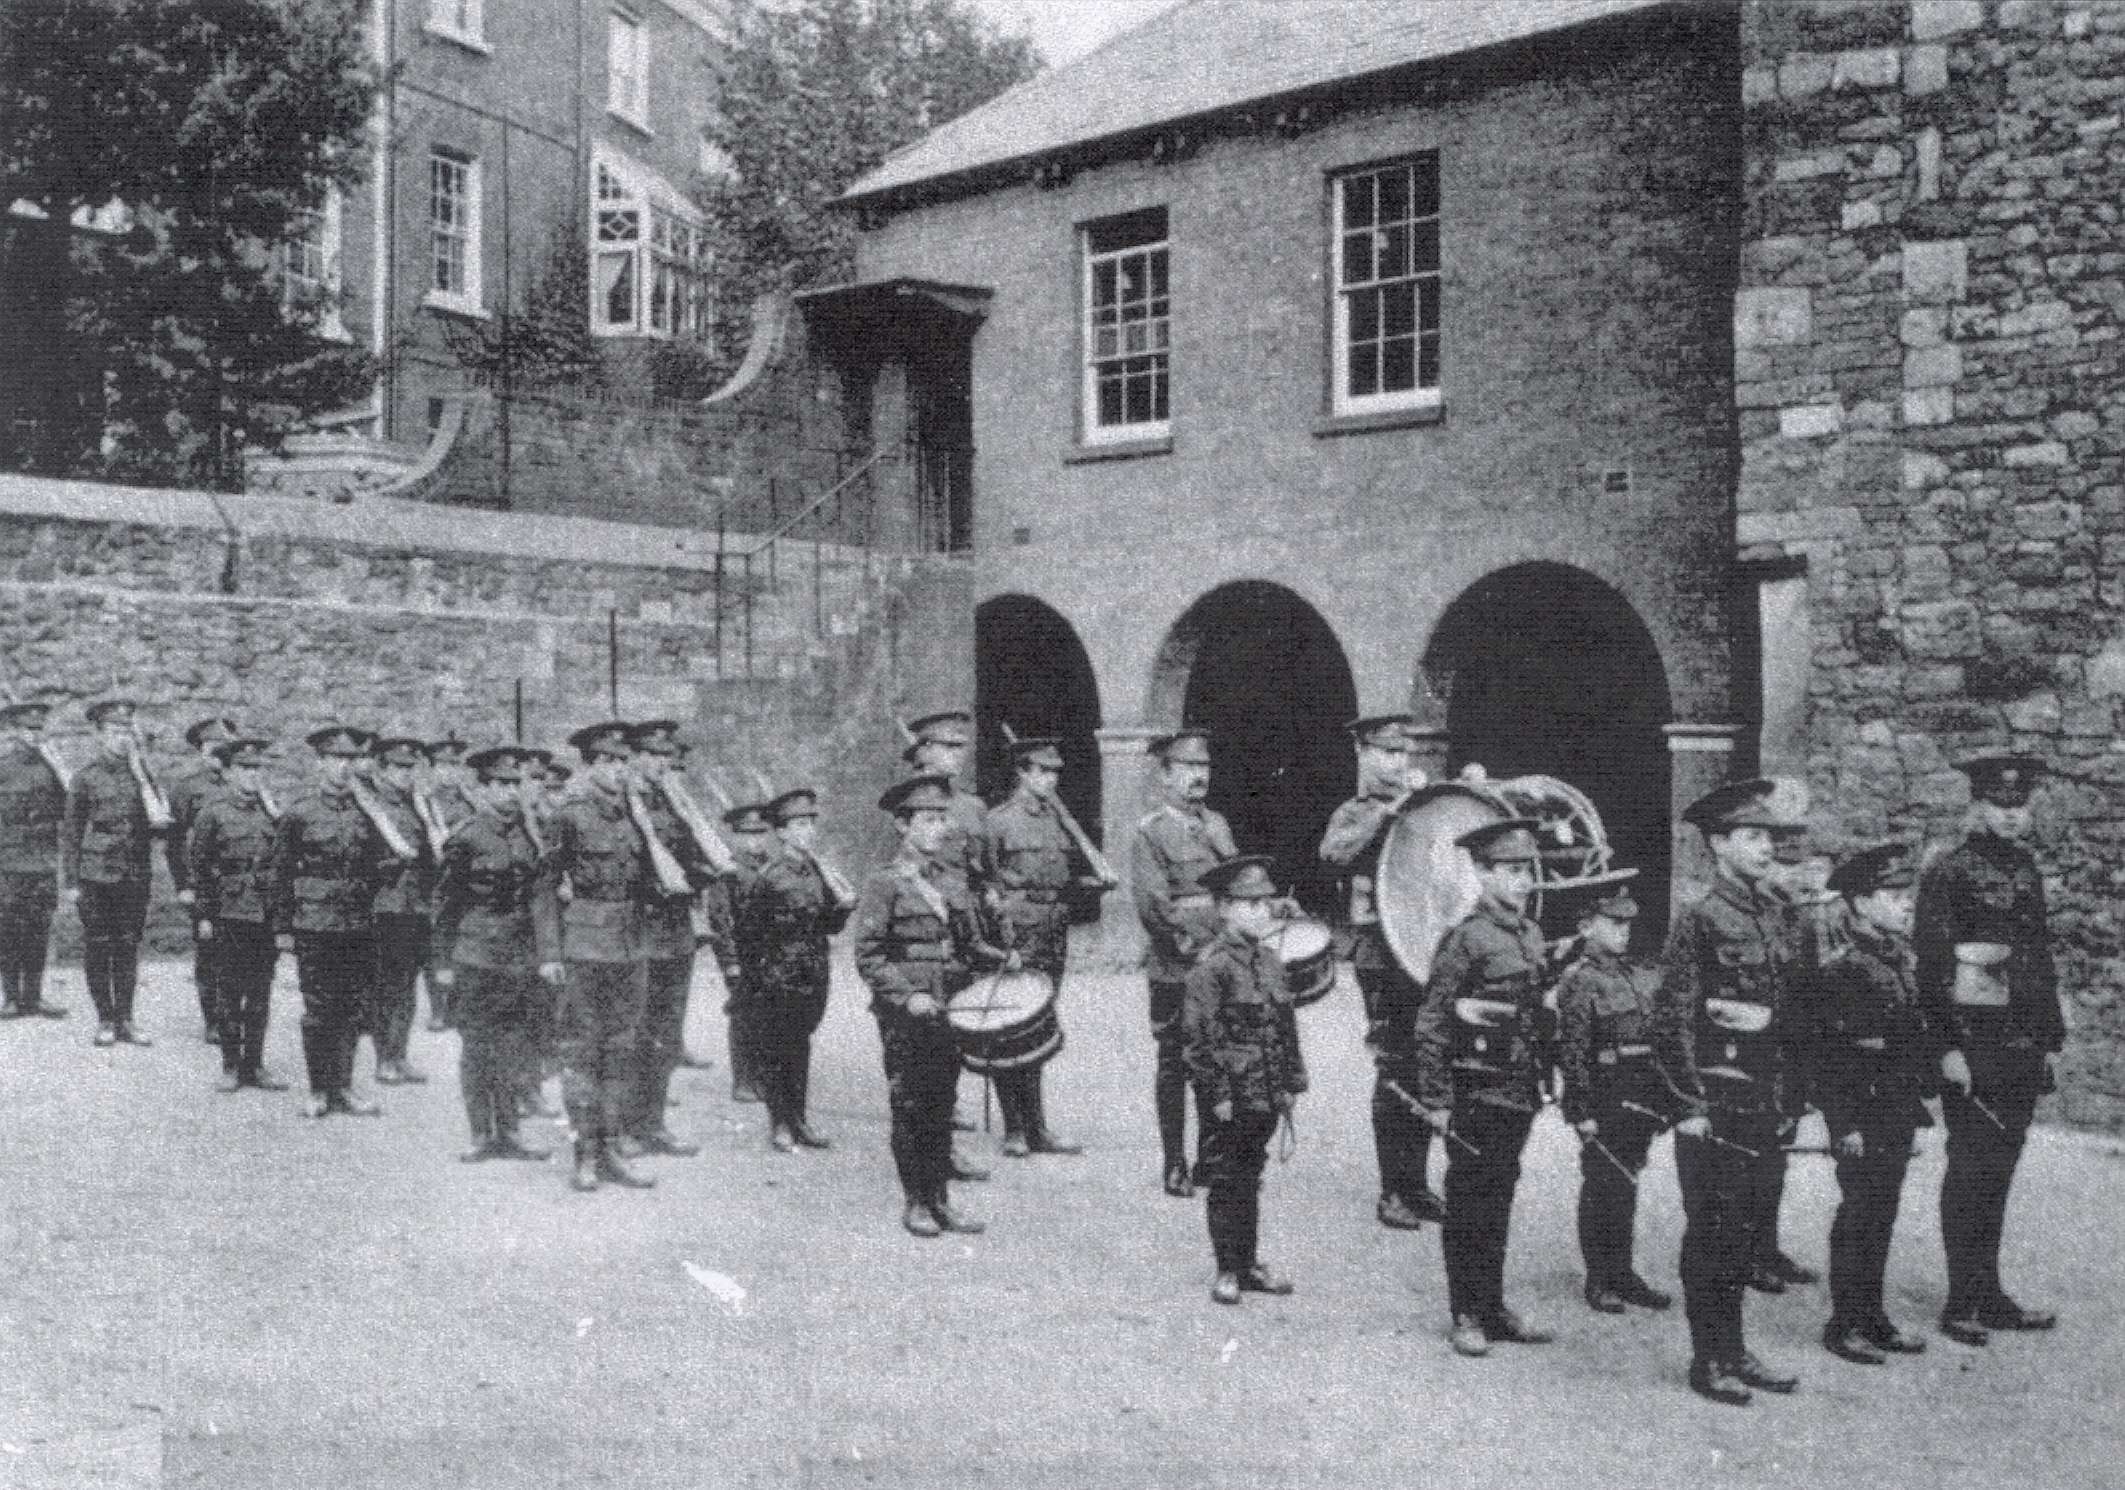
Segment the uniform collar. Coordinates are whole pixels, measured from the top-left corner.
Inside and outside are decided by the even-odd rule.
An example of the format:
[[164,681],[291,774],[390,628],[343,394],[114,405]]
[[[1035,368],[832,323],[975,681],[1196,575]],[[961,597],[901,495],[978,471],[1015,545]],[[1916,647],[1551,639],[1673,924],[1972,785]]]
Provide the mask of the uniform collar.
[[1523,911],[1517,911],[1494,897],[1485,894],[1478,902],[1476,912],[1500,927],[1509,930],[1517,930],[1527,923],[1528,919]]
[[1021,785],[1014,788],[1013,799],[1022,809],[1030,814],[1039,815],[1049,810],[1048,800]]
[[1582,958],[1588,965],[1605,970],[1620,971],[1627,967],[1627,958],[1605,949],[1587,945],[1582,953]]
[[1722,871],[1715,873],[1712,893],[1752,915],[1759,915],[1776,903],[1764,889],[1746,885],[1737,878]]

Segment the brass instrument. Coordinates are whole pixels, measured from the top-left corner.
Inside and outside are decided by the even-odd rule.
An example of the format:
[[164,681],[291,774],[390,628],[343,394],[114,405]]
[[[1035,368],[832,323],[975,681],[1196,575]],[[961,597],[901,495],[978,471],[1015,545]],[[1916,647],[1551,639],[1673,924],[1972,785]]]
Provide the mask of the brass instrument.
[[412,807],[419,820],[431,854],[439,861],[449,837],[449,828],[432,799],[425,793],[416,789],[411,794]]
[[257,788],[257,800],[269,820],[277,823],[282,815],[280,806],[275,800],[266,784],[261,780]]
[[709,823],[707,816],[688,790],[680,773],[673,769],[656,778],[656,784],[693,839],[703,859],[718,876],[729,874],[736,868],[735,856]]
[[357,806],[370,821],[395,857],[408,861],[417,861],[421,850],[407,838],[386,807],[374,794],[358,774],[349,774],[348,781],[351,794]]
[[137,735],[127,750],[127,763],[137,783],[150,832],[168,831],[174,824],[174,816],[166,795],[155,780],[142,754]]
[[1057,793],[1048,798],[1063,828],[1073,841],[1104,890],[1111,890],[1121,882],[1112,864],[1083,830]]
[[71,775],[64,762],[48,740],[39,737],[34,743],[34,749],[59,781],[62,790],[71,790]]
[[805,855],[821,877],[838,908],[845,910],[852,910],[857,900],[857,892],[845,876],[813,851],[806,850]]
[[660,892],[671,899],[691,897],[694,890],[677,858],[657,835],[648,805],[637,782],[631,780],[622,788],[627,811],[644,842]]

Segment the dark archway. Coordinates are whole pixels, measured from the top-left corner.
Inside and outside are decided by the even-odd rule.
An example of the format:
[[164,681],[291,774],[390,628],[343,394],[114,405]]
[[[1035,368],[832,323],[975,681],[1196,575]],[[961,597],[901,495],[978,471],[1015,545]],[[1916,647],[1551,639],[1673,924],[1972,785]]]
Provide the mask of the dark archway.
[[975,710],[977,722],[976,785],[983,797],[992,803],[1009,794],[1014,778],[1004,726],[1022,737],[1052,736],[1061,740],[1065,763],[1059,790],[1066,805],[1095,843],[1102,839],[1102,768],[1097,737],[1101,716],[1097,684],[1088,655],[1069,622],[1044,602],[1014,593],[993,598],[977,606],[975,621]]
[[1561,779],[1585,792],[1601,814],[1617,865],[1641,870],[1637,896],[1643,910],[1635,951],[1650,955],[1665,931],[1670,875],[1670,761],[1662,727],[1673,718],[1665,669],[1651,634],[1627,601],[1604,581],[1566,565],[1532,561],[1493,573],[1469,588],[1446,609],[1422,658],[1423,682],[1431,696],[1445,700],[1450,769],[1476,761],[1495,779],[1536,773]]
[[1303,904],[1319,913],[1333,912],[1335,883],[1319,867],[1319,837],[1334,808],[1354,789],[1355,763],[1343,726],[1357,711],[1355,684],[1342,647],[1323,618],[1301,597],[1273,583],[1241,580],[1199,598],[1176,622],[1157,658],[1149,718],[1161,723],[1183,722],[1210,730],[1216,743],[1210,802],[1230,820],[1240,850],[1274,855],[1280,880],[1291,883]]

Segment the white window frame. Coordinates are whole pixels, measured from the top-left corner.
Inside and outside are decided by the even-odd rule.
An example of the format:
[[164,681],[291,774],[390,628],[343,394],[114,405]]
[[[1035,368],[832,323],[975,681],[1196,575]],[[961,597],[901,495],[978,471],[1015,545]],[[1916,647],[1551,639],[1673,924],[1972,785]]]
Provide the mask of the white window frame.
[[[434,308],[477,316],[485,314],[482,287],[482,195],[480,162],[476,156],[437,146],[429,154],[429,217],[427,290],[423,302]],[[436,211],[440,203],[438,169],[449,165],[464,173],[456,195],[463,208],[452,223],[446,224]],[[458,268],[463,281],[455,286],[439,285],[440,247],[446,241],[458,243]]]
[[[1080,229],[1081,440],[1091,446],[1171,437],[1172,346],[1171,218],[1167,218],[1162,235],[1102,250],[1094,248],[1094,236],[1104,223],[1085,224]],[[1154,408],[1163,392],[1164,413],[1136,419],[1126,417],[1131,378],[1138,375],[1147,378]],[[1121,417],[1109,423],[1102,417],[1101,386],[1120,377],[1124,405]],[[1111,271],[1117,293],[1110,306],[1098,302],[1099,287]],[[1142,294],[1123,293],[1122,276],[1138,274]],[[1129,363],[1151,363],[1138,374],[1126,368]],[[1130,313],[1139,304],[1142,314]]]
[[484,0],[429,0],[427,16],[423,28],[427,33],[449,40],[483,55],[492,51],[484,36]]
[[[592,333],[599,336],[712,341],[715,305],[712,264],[701,214],[655,172],[603,147],[594,154],[591,176],[589,297]],[[614,316],[615,291],[624,285],[624,316]]]
[[[310,213],[309,229],[298,239],[282,246],[283,306],[292,316],[309,318],[318,336],[338,342],[352,341],[341,314],[343,203],[339,188],[329,188],[321,206]],[[316,259],[317,274],[309,274],[308,257]]]
[[[1439,408],[1443,398],[1443,246],[1438,154],[1429,152],[1339,171],[1331,178],[1330,233],[1332,296],[1330,366],[1331,410],[1334,415],[1355,417]],[[1376,386],[1369,392],[1353,392],[1353,333],[1368,317],[1356,307],[1361,298],[1371,299],[1370,334],[1361,343],[1376,349],[1371,359]],[[1388,221],[1380,217],[1379,182],[1394,174],[1407,174],[1410,185],[1405,209]],[[1346,217],[1346,193],[1360,180],[1375,194],[1364,218],[1354,225]],[[1382,387],[1393,371],[1391,343],[1407,343],[1411,387]],[[1391,308],[1406,295],[1410,329],[1389,334],[1386,323]],[[1418,212],[1417,183],[1427,170],[1435,187],[1430,213]],[[1362,275],[1353,275],[1351,256],[1361,240],[1369,260]],[[1431,382],[1423,382],[1428,342]],[[1382,274],[1379,258],[1393,258]]]
[[640,131],[651,134],[648,109],[650,74],[649,31],[644,17],[633,10],[617,7],[608,11],[608,111]]

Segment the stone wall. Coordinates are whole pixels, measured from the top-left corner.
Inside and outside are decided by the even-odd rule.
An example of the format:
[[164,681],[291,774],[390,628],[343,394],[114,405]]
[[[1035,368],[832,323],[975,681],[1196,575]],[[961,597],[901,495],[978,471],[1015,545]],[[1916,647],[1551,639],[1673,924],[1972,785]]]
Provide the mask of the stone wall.
[[1810,646],[1802,759],[1821,820],[1851,842],[1893,835],[1951,841],[1969,798],[1954,760],[1996,746],[2031,750],[2081,779],[2054,783],[2039,800],[2040,837],[2073,1026],[2061,1108],[2067,1119],[2115,1126],[2125,1119],[2125,1010],[2117,888],[2125,879],[2125,756],[2120,756],[2118,700],[2125,691],[2125,379],[2125,249],[2118,232],[2125,173],[2125,7],[1954,0],[1818,6],[1751,1],[1742,8],[1746,208],[1736,320],[1742,558],[1773,579],[1805,566],[1805,600],[1765,609],[1773,637]]

